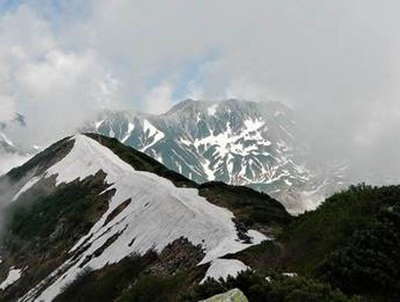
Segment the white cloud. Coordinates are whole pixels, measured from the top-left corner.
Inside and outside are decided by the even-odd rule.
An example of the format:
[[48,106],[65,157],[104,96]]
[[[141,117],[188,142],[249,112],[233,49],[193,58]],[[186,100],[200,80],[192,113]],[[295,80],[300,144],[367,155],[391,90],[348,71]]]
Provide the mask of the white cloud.
[[4,121],[2,122],[8,121],[14,118],[15,112],[15,103],[13,99],[13,98],[10,97],[5,95],[0,95],[0,121]]
[[172,98],[173,89],[170,83],[164,82],[158,86],[153,88],[149,93],[144,99],[145,107],[145,112],[155,114],[159,114],[164,113],[173,105]]
[[14,168],[21,165],[30,159],[30,157],[29,156],[25,156],[14,154],[1,154],[0,157],[0,176],[6,173],[13,168]]
[[22,5],[15,10],[0,17],[0,91],[4,93],[7,101],[2,100],[2,115],[6,115],[4,107],[10,112],[20,111],[26,115],[27,122],[30,126],[26,131],[26,139],[28,144],[35,143],[44,144],[68,134],[76,127],[80,126],[83,121],[105,106],[112,106],[118,102],[118,82],[101,62],[100,58],[95,50],[86,47],[80,50],[65,44],[62,34],[53,28],[53,24],[38,13],[33,6]]
[[[258,0],[247,2],[232,0],[206,1],[192,1],[176,0],[155,2],[140,0],[87,0],[60,0],[57,13],[52,10],[50,1],[33,0],[25,2],[16,9],[0,16],[0,93],[15,103],[6,107],[26,113],[33,130],[29,137],[51,140],[62,135],[65,128],[76,125],[88,114],[103,106],[118,106],[122,103],[127,107],[155,112],[166,110],[172,103],[177,90],[189,96],[208,98],[236,97],[241,98],[287,101],[301,112],[312,125],[314,139],[320,155],[340,154],[348,157],[363,146],[361,163],[372,162],[377,152],[390,158],[378,165],[390,162],[400,162],[394,154],[384,151],[398,148],[398,143],[384,137],[397,137],[400,106],[400,67],[398,56],[400,51],[399,20],[397,15],[400,5],[398,1],[349,0],[321,1]],[[200,57],[209,58],[199,64],[195,75],[185,74],[186,65]],[[161,83],[158,88],[148,83]]]

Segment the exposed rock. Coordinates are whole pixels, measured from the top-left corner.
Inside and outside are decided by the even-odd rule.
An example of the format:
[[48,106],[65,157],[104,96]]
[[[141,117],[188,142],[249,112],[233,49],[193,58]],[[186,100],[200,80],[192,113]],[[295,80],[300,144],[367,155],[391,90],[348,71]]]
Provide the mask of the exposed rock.
[[248,300],[246,296],[238,289],[234,289],[225,293],[214,296],[205,300],[199,301],[200,302],[248,302]]
[[195,246],[186,238],[181,238],[176,240],[167,246],[162,252],[159,256],[159,261],[150,269],[152,273],[157,274],[163,274],[170,275],[175,273],[180,270],[188,269],[196,267],[197,265],[205,255],[201,246]]

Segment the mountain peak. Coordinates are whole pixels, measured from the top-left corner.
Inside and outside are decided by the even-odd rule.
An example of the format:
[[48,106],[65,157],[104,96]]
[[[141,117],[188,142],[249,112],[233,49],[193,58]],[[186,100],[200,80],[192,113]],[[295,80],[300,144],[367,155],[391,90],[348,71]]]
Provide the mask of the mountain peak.
[[122,142],[147,154],[171,169],[199,183],[215,180],[235,185],[246,185],[283,199],[289,209],[297,212],[305,210],[291,198],[286,199],[288,191],[307,191],[312,172],[307,170],[296,149],[301,148],[302,142],[297,141],[299,138],[293,112],[283,104],[276,102],[252,102],[234,99],[216,101],[188,99],[175,105],[167,113],[160,115],[148,115],[138,114],[133,117],[119,115],[93,122],[86,130],[117,138]]
[[189,107],[193,105],[198,101],[191,99],[188,99],[181,101],[171,107],[164,115],[171,115],[184,109]]

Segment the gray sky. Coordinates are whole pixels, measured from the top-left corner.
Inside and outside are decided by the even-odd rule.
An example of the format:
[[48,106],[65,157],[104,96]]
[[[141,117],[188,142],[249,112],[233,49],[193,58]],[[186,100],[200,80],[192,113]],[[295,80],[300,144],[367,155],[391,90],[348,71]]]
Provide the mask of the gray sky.
[[127,107],[152,112],[167,110],[173,103],[186,97],[203,98],[219,98],[234,97],[252,100],[276,100],[289,104],[300,113],[313,131],[309,133],[315,143],[317,157],[326,158],[341,156],[357,160],[357,166],[380,169],[385,166],[400,174],[400,161],[396,151],[400,144],[398,132],[400,124],[400,59],[400,20],[398,16],[400,5],[399,1],[345,0],[328,1],[322,0],[270,0],[238,1],[234,0],[204,1],[171,0],[167,1],[106,0],[68,1],[62,0],[0,1],[0,119],[4,120],[15,110],[25,114],[31,126],[30,138],[44,142],[66,135],[64,130],[80,124],[86,118],[101,108]]

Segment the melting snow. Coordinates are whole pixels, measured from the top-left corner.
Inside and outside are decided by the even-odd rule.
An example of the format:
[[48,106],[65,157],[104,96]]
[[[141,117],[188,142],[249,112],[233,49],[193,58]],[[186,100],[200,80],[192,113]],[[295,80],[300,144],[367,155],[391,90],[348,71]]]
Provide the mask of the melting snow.
[[19,191],[14,197],[12,201],[14,201],[18,199],[21,195],[32,187],[35,183],[41,179],[41,177],[34,177],[28,181]]
[[[232,221],[233,215],[229,210],[215,206],[199,195],[197,189],[178,188],[170,181],[154,174],[135,170],[111,151],[94,140],[82,135],[74,137],[74,147],[66,157],[48,170],[43,177],[57,175],[56,184],[69,183],[76,179],[83,179],[102,170],[107,174],[106,180],[108,184],[112,184],[108,189],[116,188],[116,193],[110,202],[108,210],[91,229],[89,233],[80,240],[71,251],[75,250],[85,242],[91,246],[81,254],[79,259],[75,264],[70,260],[65,263],[72,265],[65,273],[45,290],[36,300],[50,301],[59,294],[61,288],[73,280],[82,269],[78,267],[88,255],[92,254],[117,232],[121,235],[99,256],[94,258],[85,265],[97,270],[108,264],[117,262],[133,252],[142,254],[153,248],[158,252],[162,251],[168,244],[184,236],[195,245],[202,245],[206,254],[201,263],[213,262],[207,275],[224,276],[228,273],[232,273],[245,266],[236,260],[216,260],[229,253],[235,253],[269,238],[256,231],[251,231],[247,234],[254,239],[251,244],[246,244],[239,241],[234,223]],[[132,202],[107,225],[103,226],[109,214],[122,203],[130,198]],[[21,301],[30,301],[34,300],[35,288],[24,297]],[[134,239],[132,246],[127,245]],[[30,184],[35,184],[35,179]],[[218,273],[219,267],[222,271]]]
[[152,140],[152,142],[144,147],[143,147],[141,151],[144,152],[148,149],[150,148],[159,141],[165,137],[164,133],[159,130],[155,127],[147,120],[145,119],[143,122],[143,132],[148,135],[148,138]]
[[298,274],[296,273],[282,273],[282,275],[288,277],[293,278],[298,276]]
[[207,180],[210,181],[211,181],[215,180],[215,176],[213,171],[210,167],[210,161],[206,159],[204,159],[204,163],[202,163],[202,165],[203,169],[207,176]]
[[207,111],[209,115],[214,116],[216,113],[218,106],[218,104],[214,104],[216,105],[213,105],[209,107],[208,107]]
[[104,120],[100,120],[102,121],[95,122],[95,129],[98,130],[99,130],[99,129],[104,122]]
[[[250,154],[261,146],[270,146],[271,142],[262,137],[261,130],[265,123],[259,120],[248,119],[244,121],[244,128],[237,132],[233,131],[229,124],[226,131],[216,134],[212,134],[206,137],[199,139],[197,139],[192,143],[198,151],[200,147],[204,147],[207,149],[214,145],[218,153],[221,158],[230,153],[246,156]],[[246,146],[242,142],[247,140],[248,141],[254,141],[253,144]],[[186,142],[180,140],[184,143]]]
[[213,261],[212,261],[210,266],[206,273],[205,277],[202,279],[200,283],[202,283],[206,281],[208,277],[218,280],[222,277],[225,281],[230,274],[233,278],[237,276],[239,272],[249,269],[249,267],[247,266],[242,262],[238,260],[232,259],[217,259]]
[[125,135],[122,139],[121,142],[124,143],[127,141],[132,134],[133,130],[134,130],[135,126],[134,124],[129,122],[128,127],[128,129]]
[[7,277],[0,285],[0,289],[3,290],[4,290],[8,287],[14,283],[21,277],[21,272],[23,272],[19,269],[14,269],[14,267],[11,267]]

